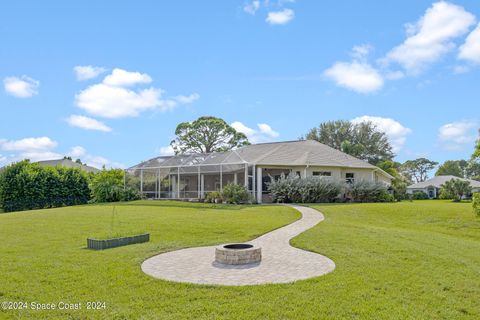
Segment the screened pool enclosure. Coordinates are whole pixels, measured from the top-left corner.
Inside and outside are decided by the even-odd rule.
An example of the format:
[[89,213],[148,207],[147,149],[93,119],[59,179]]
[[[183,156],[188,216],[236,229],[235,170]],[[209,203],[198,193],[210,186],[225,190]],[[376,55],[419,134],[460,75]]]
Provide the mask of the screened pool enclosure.
[[224,186],[230,183],[243,185],[253,196],[255,192],[254,188],[255,174],[254,166],[249,164],[239,156],[236,151],[222,153],[196,154],[157,157],[125,170],[125,185],[136,188],[145,198],[152,199],[204,199],[207,193],[215,191],[221,192]]

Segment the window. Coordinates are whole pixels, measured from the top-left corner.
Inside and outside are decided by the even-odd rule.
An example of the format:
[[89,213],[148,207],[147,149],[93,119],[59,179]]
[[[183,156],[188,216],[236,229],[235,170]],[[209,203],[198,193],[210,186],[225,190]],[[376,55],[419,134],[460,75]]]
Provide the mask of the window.
[[296,171],[296,175],[297,177],[301,177],[301,172],[300,171]]
[[312,173],[314,177],[315,176],[328,177],[331,177],[331,172],[321,171],[315,171]]
[[349,183],[354,183],[354,173],[346,173],[345,178],[346,176],[346,182]]

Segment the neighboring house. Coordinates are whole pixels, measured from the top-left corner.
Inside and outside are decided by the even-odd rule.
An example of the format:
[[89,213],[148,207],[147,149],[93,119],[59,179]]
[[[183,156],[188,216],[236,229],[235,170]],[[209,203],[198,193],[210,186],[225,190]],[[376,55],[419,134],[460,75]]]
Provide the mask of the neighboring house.
[[70,168],[78,168],[84,171],[88,172],[92,172],[94,173],[100,171],[99,169],[83,164],[80,164],[76,162],[69,159],[60,159],[56,160],[49,160],[34,162],[42,166],[52,166],[50,167],[60,166]]
[[148,198],[159,199],[203,199],[208,192],[217,191],[222,191],[223,186],[229,183],[244,185],[258,203],[270,201],[267,184],[272,178],[277,179],[283,174],[295,174],[301,177],[316,176],[352,183],[359,180],[363,180],[380,182],[390,185],[393,177],[379,168],[361,160],[313,140],[295,141],[255,144],[242,147],[238,149],[220,153],[180,155],[154,158],[127,169],[126,183],[138,185],[142,194]]
[[447,181],[454,179],[459,179],[465,181],[469,181],[471,186],[472,186],[473,192],[480,192],[480,182],[478,181],[456,177],[451,175],[437,176],[422,182],[411,185],[407,187],[407,193],[412,194],[419,191],[425,193],[431,199],[438,198],[442,185]]

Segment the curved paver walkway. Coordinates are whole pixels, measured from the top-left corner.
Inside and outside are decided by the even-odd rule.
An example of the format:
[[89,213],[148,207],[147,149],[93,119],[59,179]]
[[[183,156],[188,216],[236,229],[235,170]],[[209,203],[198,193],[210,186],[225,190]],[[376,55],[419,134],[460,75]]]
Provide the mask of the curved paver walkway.
[[141,267],[145,273],[154,277],[172,281],[202,284],[231,285],[251,285],[271,283],[286,283],[318,276],[334,271],[335,266],[334,262],[328,258],[319,254],[295,248],[289,245],[290,239],[321,222],[324,218],[320,212],[312,208],[291,205],[302,213],[302,218],[293,223],[268,233],[248,242],[260,246],[262,250],[262,262],[255,264],[231,266],[219,264],[214,261],[215,251],[216,246],[189,248],[160,254],[144,261]]

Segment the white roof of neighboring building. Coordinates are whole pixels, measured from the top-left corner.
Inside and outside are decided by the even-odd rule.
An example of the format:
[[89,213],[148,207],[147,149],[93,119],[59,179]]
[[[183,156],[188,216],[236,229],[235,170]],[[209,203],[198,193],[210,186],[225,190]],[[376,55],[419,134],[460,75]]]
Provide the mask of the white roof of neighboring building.
[[317,166],[372,169],[377,170],[389,178],[394,179],[389,174],[363,160],[356,158],[345,153],[313,140],[301,140],[297,141],[293,141],[266,143],[248,145],[231,151],[207,154],[201,154],[179,155],[168,157],[158,157],[144,162],[129,169],[146,168],[157,168],[173,166],[184,166],[209,165],[239,163],[247,163],[257,165],[286,166]]
[[460,178],[455,176],[449,175],[443,175],[439,176],[436,176],[432,178],[425,181],[408,186],[407,189],[423,189],[432,186],[437,188],[441,188],[442,184],[453,179],[459,179],[465,181],[469,181],[471,186],[475,188],[480,188],[480,181],[473,180],[469,179]]

